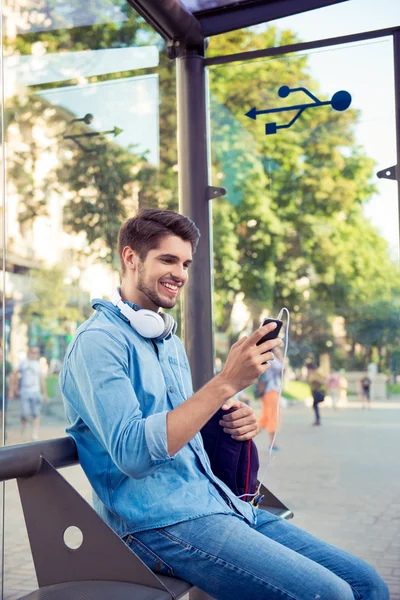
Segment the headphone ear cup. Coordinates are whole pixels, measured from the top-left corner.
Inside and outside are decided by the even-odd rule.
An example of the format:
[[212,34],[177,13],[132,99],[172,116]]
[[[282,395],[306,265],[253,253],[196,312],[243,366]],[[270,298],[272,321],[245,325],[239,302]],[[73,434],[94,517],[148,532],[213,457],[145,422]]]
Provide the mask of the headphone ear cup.
[[177,327],[177,323],[176,322],[170,314],[164,313],[161,312],[157,315],[162,318],[164,323],[164,330],[163,334],[159,336],[162,339],[166,338],[171,335],[174,335],[176,331]]
[[129,318],[131,326],[143,337],[148,338],[154,338],[163,337],[165,329],[165,322],[161,315],[150,310],[142,309],[135,311],[131,309],[128,319]]
[[135,310],[122,300],[119,286],[117,287],[111,296],[110,300],[129,321],[132,328],[145,338],[164,339],[176,332],[177,325],[174,319],[168,314],[155,312],[150,310],[144,309]]

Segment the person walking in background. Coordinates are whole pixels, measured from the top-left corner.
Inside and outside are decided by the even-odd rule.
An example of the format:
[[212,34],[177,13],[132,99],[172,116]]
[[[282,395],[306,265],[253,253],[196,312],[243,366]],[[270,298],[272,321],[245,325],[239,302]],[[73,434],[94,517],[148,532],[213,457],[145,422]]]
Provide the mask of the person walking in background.
[[258,382],[258,395],[261,399],[262,405],[262,414],[258,422],[259,426],[267,430],[270,437],[270,447],[275,451],[279,449],[274,442],[275,433],[279,430],[280,423],[278,406],[282,375],[283,365],[283,355],[280,348],[275,348],[274,352],[275,358],[272,362],[269,370],[264,373],[260,378]]
[[39,435],[40,415],[42,402],[48,403],[44,372],[40,362],[40,350],[38,346],[32,346],[28,348],[28,354],[26,359],[22,360],[17,369],[14,380],[14,387],[13,396],[20,396],[21,437],[25,440],[27,426],[28,422],[32,422],[32,440],[39,440]]
[[361,379],[360,383],[361,385],[361,391],[362,407],[363,409],[367,408],[371,409],[370,396],[370,390],[371,382],[370,378],[366,375]]
[[313,409],[315,413],[315,422],[312,424],[315,426],[320,426],[321,424],[319,409],[319,404],[324,401],[325,395],[325,386],[326,382],[324,377],[315,364],[308,365],[309,374],[308,372],[308,382],[310,386],[312,394],[313,400]]
[[348,383],[347,379],[345,375],[346,373],[344,369],[340,369],[339,374],[339,404],[342,406],[346,406],[348,402],[347,391],[348,393]]
[[332,406],[334,410],[337,410],[338,400],[339,402],[340,382],[340,377],[339,373],[332,371],[329,376],[327,382],[327,387],[329,396],[330,395],[332,402]]

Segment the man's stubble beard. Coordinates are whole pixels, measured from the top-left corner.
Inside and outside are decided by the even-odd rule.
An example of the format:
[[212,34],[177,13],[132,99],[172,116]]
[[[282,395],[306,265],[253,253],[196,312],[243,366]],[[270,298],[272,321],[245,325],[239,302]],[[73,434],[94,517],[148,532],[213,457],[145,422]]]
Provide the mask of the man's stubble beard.
[[139,265],[139,274],[137,288],[138,290],[157,306],[164,309],[170,309],[174,307],[176,303],[177,298],[171,298],[170,302],[166,302],[157,292],[156,289],[146,284],[145,280],[144,269],[143,265]]

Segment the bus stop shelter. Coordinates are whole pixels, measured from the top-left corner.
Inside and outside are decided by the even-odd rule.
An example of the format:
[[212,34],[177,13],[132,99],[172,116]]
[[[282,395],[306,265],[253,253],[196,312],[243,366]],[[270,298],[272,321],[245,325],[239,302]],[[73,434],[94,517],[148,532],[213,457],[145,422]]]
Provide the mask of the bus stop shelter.
[[[210,152],[207,128],[207,97],[206,70],[208,66],[236,62],[243,62],[267,56],[276,56],[306,50],[377,38],[392,35],[394,41],[396,120],[398,132],[400,125],[400,33],[397,28],[374,31],[276,48],[240,53],[240,47],[235,55],[206,58],[207,38],[235,30],[271,21],[280,18],[333,5],[344,0],[299,0],[295,2],[288,0],[164,0],[128,0],[131,4],[166,41],[170,59],[176,60],[179,185],[180,210],[197,223],[202,235],[196,255],[191,277],[185,293],[184,310],[184,340],[192,371],[194,390],[198,389],[212,377],[214,357],[212,327],[212,257],[210,233],[210,201],[224,194],[225,190],[214,185],[210,178],[209,160]],[[389,170],[381,176],[395,178],[395,171]],[[399,135],[397,135],[397,157],[400,155]]]

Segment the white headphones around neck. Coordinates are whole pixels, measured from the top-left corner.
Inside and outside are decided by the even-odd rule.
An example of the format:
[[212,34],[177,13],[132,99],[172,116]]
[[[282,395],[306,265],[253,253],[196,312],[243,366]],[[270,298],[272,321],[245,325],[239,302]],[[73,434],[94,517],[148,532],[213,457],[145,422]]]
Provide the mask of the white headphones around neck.
[[173,318],[168,314],[161,312],[157,313],[151,310],[139,309],[135,310],[122,300],[119,287],[117,287],[110,298],[111,301],[129,321],[132,328],[145,338],[162,339],[168,338],[174,334],[178,325]]

